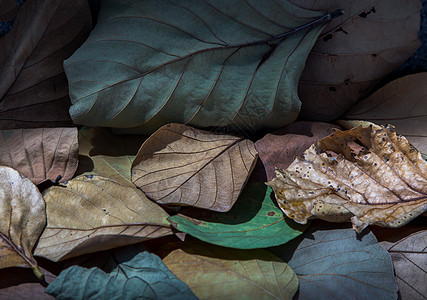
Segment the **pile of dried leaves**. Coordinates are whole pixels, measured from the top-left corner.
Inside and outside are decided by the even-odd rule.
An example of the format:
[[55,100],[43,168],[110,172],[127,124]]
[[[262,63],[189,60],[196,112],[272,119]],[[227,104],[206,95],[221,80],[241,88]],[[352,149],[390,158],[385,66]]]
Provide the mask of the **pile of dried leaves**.
[[[427,228],[425,224],[427,207],[427,85],[427,72],[406,76],[376,89],[378,83],[417,49],[420,1],[206,1],[103,0],[95,28],[91,29],[92,17],[87,1],[6,0],[0,3],[0,20],[11,21],[12,29],[0,38],[0,298],[117,299],[293,299],[365,298],[374,299],[425,299],[427,295]],[[311,121],[295,121],[298,116]]]

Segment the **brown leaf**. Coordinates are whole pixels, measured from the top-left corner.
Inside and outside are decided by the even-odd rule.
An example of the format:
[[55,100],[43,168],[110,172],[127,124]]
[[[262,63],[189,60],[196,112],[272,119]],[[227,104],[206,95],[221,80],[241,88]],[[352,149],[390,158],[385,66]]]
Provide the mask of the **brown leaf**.
[[300,155],[316,141],[332,133],[334,128],[339,128],[338,126],[326,123],[298,121],[290,124],[282,128],[269,133],[255,143],[255,147],[259,155],[259,159],[251,176],[251,180],[258,181],[267,181],[272,180],[275,176],[275,167],[285,169],[292,163],[296,156]]
[[375,125],[365,128],[361,126],[347,131],[339,131],[321,140],[307,150],[302,158],[297,158],[287,170],[279,170],[275,173],[277,177],[268,183],[275,191],[277,200],[281,208],[289,217],[302,224],[306,223],[308,218],[318,218],[330,221],[343,221],[351,218],[355,230],[360,233],[366,226],[373,224],[389,227],[399,227],[407,223],[427,210],[427,163],[416,149],[411,146],[403,136],[399,136],[390,128],[386,128]]
[[73,179],[63,186],[53,186],[44,193],[47,209],[47,225],[35,250],[35,255],[41,256],[51,260],[57,261],[87,253],[90,253],[139,242],[150,239],[172,234],[169,223],[166,219],[170,216],[160,207],[148,199],[139,189],[118,183],[108,178],[94,175],[83,175]]
[[46,180],[50,180],[55,181],[60,174],[62,177],[61,182],[69,180],[73,177],[78,165],[78,153],[77,132],[77,128],[40,128],[38,129],[24,129],[4,130],[0,131],[0,164],[14,168],[31,180],[33,183],[38,184]]
[[2,279],[0,283],[0,299],[17,299],[21,300],[26,299],[30,300],[35,299],[56,299],[44,292],[45,286],[55,280],[56,276],[46,269],[40,266],[40,270],[43,272],[45,281],[44,285],[36,278],[31,270],[22,268],[9,268],[0,270],[0,278]]
[[69,104],[67,80],[63,68],[63,61],[71,55],[81,44],[86,38],[91,28],[91,16],[87,1],[83,0],[73,1],[34,0],[25,2],[19,11],[12,30],[0,39],[0,97],[1,101],[0,110],[0,129],[39,127],[52,127],[72,125],[68,112]]
[[398,133],[404,135],[412,145],[413,145],[422,153],[427,154],[427,134],[426,130],[427,124],[427,101],[425,100],[427,96],[427,72],[405,76],[393,81],[380,89],[373,94],[350,109],[344,117],[345,119],[356,120],[368,120],[372,122],[384,124],[390,123],[394,125]]
[[402,299],[425,299],[427,296],[427,287],[426,283],[427,277],[427,230],[425,226],[410,223],[397,231],[396,230],[382,229],[374,231],[375,235],[378,237],[379,243],[382,246],[390,253],[394,266],[397,282],[399,286],[399,292]]
[[162,127],[146,140],[139,151],[132,165],[132,181],[152,199],[163,204],[173,204],[188,205],[223,212],[230,210],[237,199],[255,164],[258,155],[253,143],[249,140],[229,135],[220,135],[179,124],[169,124]]
[[340,116],[358,100],[366,96],[374,86],[380,80],[401,64],[415,52],[420,45],[417,35],[420,27],[420,11],[422,7],[419,0],[402,1],[398,0],[342,0],[326,1],[304,0],[290,0],[297,6],[310,9],[332,11],[336,9],[345,9],[344,15],[331,21],[319,37],[307,60],[299,85],[299,93],[302,103],[301,117],[306,119],[323,121],[332,120]]
[[35,260],[32,255],[32,250],[38,239],[46,223],[45,204],[42,196],[37,188],[31,181],[24,177],[15,170],[11,168],[1,166],[0,171],[0,269],[14,266],[32,268],[34,272],[40,279],[44,276],[39,269]]
[[0,2],[0,21],[12,21],[15,17],[18,11],[18,5],[16,0],[4,0]]

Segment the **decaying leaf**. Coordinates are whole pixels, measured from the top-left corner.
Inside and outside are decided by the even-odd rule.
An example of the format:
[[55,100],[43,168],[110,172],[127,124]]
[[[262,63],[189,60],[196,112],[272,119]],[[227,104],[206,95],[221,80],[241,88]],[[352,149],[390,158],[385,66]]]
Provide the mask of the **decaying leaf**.
[[284,262],[274,255],[263,249],[249,250],[242,250],[220,247],[198,242],[185,243],[182,248],[174,250],[163,259],[166,266],[181,280],[186,283],[199,299],[291,299],[298,289],[298,279],[292,269]]
[[127,135],[115,135],[111,133],[110,129],[101,127],[97,128],[92,128],[84,127],[79,130],[79,166],[76,172],[77,175],[85,174],[88,175],[98,175],[110,178],[120,183],[134,186],[131,180],[131,169],[132,163],[139,149],[147,136]]
[[381,127],[377,125],[372,125],[368,127],[359,127],[346,131],[338,131],[314,144],[305,152],[303,158],[297,158],[287,170],[277,170],[275,179],[267,183],[275,190],[277,201],[286,215],[300,223],[305,223],[310,218],[318,218],[330,221],[340,222],[351,218],[355,230],[360,233],[366,226],[373,224],[388,227],[398,227],[402,226],[427,210],[427,163],[418,151],[409,144],[405,137],[396,135],[392,127]]
[[398,133],[405,136],[411,144],[417,148],[422,153],[427,154],[427,103],[426,99],[427,95],[427,73],[418,73],[400,78],[391,82],[377,91],[373,94],[350,109],[343,118],[353,120],[366,120],[380,124],[385,124],[389,123],[394,125]]
[[310,120],[326,121],[335,119],[343,114],[358,100],[364,98],[379,81],[399,66],[415,52],[420,45],[418,34],[420,26],[420,11],[422,7],[420,0],[403,1],[399,0],[334,0],[328,1],[306,0],[289,0],[296,5],[308,9],[331,11],[338,9],[344,9],[346,13],[341,17],[331,21],[319,37],[307,60],[299,85],[298,92],[302,102],[302,107],[300,117]]
[[259,155],[259,159],[251,176],[251,180],[260,181],[267,181],[272,180],[275,176],[275,168],[286,169],[293,161],[296,157],[300,155],[315,142],[324,137],[332,133],[334,128],[339,128],[335,125],[326,123],[298,121],[290,124],[284,127],[269,133],[255,143],[255,147]]
[[0,131],[0,165],[8,166],[17,170],[24,175],[34,183],[39,184],[46,180],[55,181],[60,174],[61,178],[60,182],[70,180],[73,176],[77,168],[78,162],[78,157],[77,128],[40,128],[38,129],[20,129],[4,130]]
[[57,279],[47,287],[46,292],[58,299],[70,300],[79,299],[86,299],[91,300],[102,299],[123,300],[146,299],[164,299],[179,300],[184,299],[192,300],[197,299],[190,289],[171,272],[162,262],[160,258],[153,254],[148,252],[143,246],[135,245],[119,249],[114,249],[106,262],[101,267],[86,268],[75,265],[61,272]]
[[171,217],[168,219],[174,227],[183,232],[190,234],[199,239],[210,243],[233,248],[244,249],[249,249],[270,247],[280,245],[285,243],[301,234],[308,227],[296,223],[288,218],[285,218],[282,211],[276,206],[272,189],[261,182],[255,183],[248,183],[243,190],[237,201],[230,211],[226,212],[212,212],[207,210],[195,209],[190,208],[182,213]]
[[122,1],[109,0],[103,2],[97,24],[84,44],[64,64],[70,87],[70,97],[73,104],[70,113],[75,123],[93,127],[104,126],[130,129],[134,133],[151,133],[167,123],[176,122],[198,127],[219,126],[232,126],[244,130],[254,130],[265,127],[281,127],[295,120],[300,108],[300,102],[296,91],[299,77],[306,58],[326,22],[332,16],[325,13],[298,8],[286,1],[259,1],[253,0],[188,2],[151,0],[145,1],[134,0]]
[[0,22],[3,21],[3,22],[8,21],[13,21],[15,18],[18,11],[18,1],[14,0],[4,0],[0,2]]
[[70,102],[68,95],[67,80],[63,68],[63,61],[71,55],[86,38],[91,28],[91,16],[87,1],[83,0],[72,1],[64,0],[33,0],[25,2],[19,10],[11,31],[0,39],[0,129],[69,126],[73,124],[68,113]]
[[424,222],[420,219],[419,225],[411,223],[399,229],[398,231],[384,228],[380,228],[374,232],[380,242],[379,244],[385,248],[390,253],[394,266],[397,282],[399,286],[399,293],[402,299],[415,300],[427,298],[427,230],[425,226],[425,217]]
[[287,262],[297,275],[300,283],[297,299],[397,299],[398,287],[394,276],[393,267],[389,254],[378,244],[374,235],[370,232],[359,236],[351,229],[336,229],[316,227],[312,227],[296,239],[285,245],[269,249],[273,253]]
[[[37,299],[38,300],[54,300],[55,298],[45,293],[45,287],[39,279],[35,277],[31,270],[24,268],[8,268],[0,270],[0,299],[8,300],[8,299],[31,300]],[[51,283],[57,276],[41,266],[38,267],[44,275],[44,282]]]
[[147,196],[159,203],[187,205],[223,212],[230,210],[237,199],[254,166],[258,156],[253,143],[249,140],[229,135],[220,135],[179,124],[168,124],[156,131],[141,147],[132,165],[132,182],[145,192]]
[[28,179],[24,177],[12,168],[0,166],[0,268],[14,267],[15,266],[32,268],[37,277],[42,278],[43,274],[38,267],[36,262],[32,255],[32,250],[36,243],[46,223],[45,203],[42,196],[36,186]]
[[168,214],[160,207],[145,197],[143,193],[136,188],[121,184],[108,178],[92,175],[83,175],[73,179],[63,186],[53,186],[44,193],[44,198],[46,202],[47,225],[35,250],[35,255],[41,256],[56,261],[79,255],[113,248],[171,234],[170,224],[167,220]]

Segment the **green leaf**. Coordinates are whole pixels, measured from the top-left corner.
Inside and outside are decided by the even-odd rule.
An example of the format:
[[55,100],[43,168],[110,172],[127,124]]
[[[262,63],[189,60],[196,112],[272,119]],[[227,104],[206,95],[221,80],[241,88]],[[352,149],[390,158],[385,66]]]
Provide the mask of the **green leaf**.
[[110,178],[122,184],[128,185],[133,187],[134,185],[131,181],[131,166],[137,152],[146,138],[145,136],[129,135],[115,135],[111,133],[110,129],[106,128],[92,128],[84,127],[79,130],[78,138],[79,142],[79,165],[75,175],[98,175]]
[[301,234],[308,226],[298,224],[287,218],[285,218],[283,213],[275,204],[274,195],[271,188],[262,183],[250,183],[245,188],[236,203],[230,211],[225,213],[221,213],[190,209],[181,214],[173,216],[168,219],[174,227],[181,231],[188,233],[199,239],[210,243],[228,247],[243,249],[248,249],[270,247],[283,244]]
[[140,1],[136,0],[118,1],[108,0],[103,2],[97,25],[87,40],[64,64],[70,88],[70,96],[73,106],[69,109],[73,120],[77,124],[123,128],[133,128],[132,132],[151,133],[163,125],[172,122],[183,123],[198,127],[231,125],[242,130],[253,130],[263,127],[280,127],[295,120],[301,107],[297,92],[298,80],[307,56],[324,26],[331,15],[299,8],[283,0],[279,1],[190,1],[181,2],[157,0]]
[[197,299],[188,287],[173,275],[171,271],[164,265],[159,257],[146,251],[140,246],[134,246],[114,250],[107,264],[102,269],[95,267],[88,269],[76,265],[62,271],[58,277],[46,289],[47,293],[54,296],[58,299],[152,299]]
[[290,266],[274,255],[263,249],[243,250],[220,247],[198,242],[185,243],[182,248],[174,250],[163,259],[166,266],[181,280],[187,284],[200,299],[227,299],[231,300],[240,299],[292,299],[298,288],[298,279]]
[[331,299],[332,294],[334,299],[396,299],[398,289],[394,275],[393,266],[390,256],[377,242],[376,237],[370,232],[363,235],[357,234],[351,229],[318,230],[311,228],[298,238],[284,246],[273,248],[272,252],[288,262],[298,276],[300,282],[299,299]]

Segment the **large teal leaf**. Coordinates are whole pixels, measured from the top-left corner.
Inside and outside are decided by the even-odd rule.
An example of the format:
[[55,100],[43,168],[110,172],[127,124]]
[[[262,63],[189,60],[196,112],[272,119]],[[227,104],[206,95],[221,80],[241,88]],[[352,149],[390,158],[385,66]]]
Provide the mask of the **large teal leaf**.
[[102,269],[95,267],[89,269],[75,265],[64,270],[60,274],[46,289],[47,293],[54,296],[58,299],[159,299],[197,299],[188,287],[174,275],[163,263],[159,257],[146,251],[140,246],[136,245],[114,250],[111,255],[111,257]]
[[132,129],[132,132],[149,133],[169,122],[183,123],[198,127],[231,125],[243,130],[252,130],[263,126],[280,127],[295,120],[300,109],[300,103],[297,93],[298,80],[308,54],[327,21],[331,15],[299,8],[285,1],[228,0],[204,1],[129,0],[123,1],[104,0],[102,6],[97,25],[86,42],[64,64],[69,84],[72,103],[70,113],[75,123],[91,126],[103,126],[121,128],[144,127]]
[[298,276],[300,282],[299,299],[396,299],[398,288],[394,275],[393,266],[390,256],[378,243],[374,235],[370,232],[363,235],[358,234],[351,229],[317,230],[312,228],[296,239],[285,245],[270,250],[288,263]]
[[271,188],[262,183],[250,183],[245,188],[237,201],[230,211],[224,213],[196,210],[190,209],[190,213],[179,214],[171,217],[168,219],[174,227],[181,231],[188,233],[202,240],[210,243],[228,247],[243,249],[248,249],[270,247],[283,244],[301,234],[308,226],[295,223],[295,222],[289,219],[285,218],[283,213],[275,204],[274,195]]

